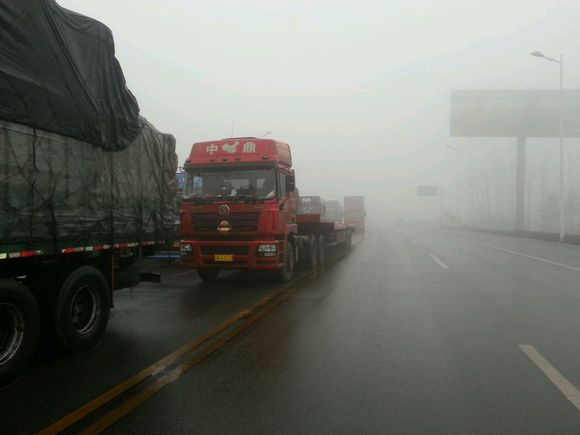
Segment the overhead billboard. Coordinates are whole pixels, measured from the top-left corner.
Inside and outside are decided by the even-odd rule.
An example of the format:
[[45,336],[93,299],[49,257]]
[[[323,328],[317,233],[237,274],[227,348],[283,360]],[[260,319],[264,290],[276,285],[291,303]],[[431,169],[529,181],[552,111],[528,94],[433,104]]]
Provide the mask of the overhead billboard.
[[[451,101],[450,132],[451,136],[461,137],[560,137],[560,90],[465,90],[452,92]],[[572,89],[563,91],[564,137],[580,137],[580,90]]]

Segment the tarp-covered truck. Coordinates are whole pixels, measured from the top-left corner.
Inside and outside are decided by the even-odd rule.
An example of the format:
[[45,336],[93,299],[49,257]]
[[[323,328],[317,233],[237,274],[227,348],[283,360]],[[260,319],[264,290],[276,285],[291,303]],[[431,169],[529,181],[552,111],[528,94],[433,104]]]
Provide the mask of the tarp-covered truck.
[[126,87],[122,72],[115,58],[113,40],[109,29],[97,21],[62,8],[51,0],[3,0],[0,4],[0,385],[18,374],[33,352],[39,333],[67,352],[75,352],[90,348],[98,342],[107,324],[113,289],[133,285],[142,280],[157,280],[158,276],[141,271],[141,259],[169,236],[175,220],[176,159],[174,138],[158,131],[140,115],[136,100]]

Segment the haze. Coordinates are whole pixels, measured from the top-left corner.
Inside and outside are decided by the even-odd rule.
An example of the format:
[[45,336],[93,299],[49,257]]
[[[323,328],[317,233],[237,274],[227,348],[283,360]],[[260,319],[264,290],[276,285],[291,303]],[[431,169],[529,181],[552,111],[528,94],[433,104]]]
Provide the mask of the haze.
[[[500,155],[505,186],[511,185],[512,139],[473,140],[449,138],[449,97],[453,89],[503,89],[554,88],[558,86],[558,66],[528,56],[535,49],[557,57],[562,52],[566,57],[566,88],[580,87],[580,2],[570,0],[480,1],[453,0],[439,1],[349,1],[263,0],[198,2],[171,0],[162,1],[60,0],[60,5],[100,20],[113,29],[118,57],[129,87],[138,99],[143,114],[161,130],[176,135],[180,165],[184,160],[193,142],[229,137],[234,123],[234,136],[260,136],[270,131],[272,137],[291,144],[298,185],[302,194],[318,194],[328,199],[339,199],[348,194],[365,194],[371,220],[401,216],[407,219],[430,219],[438,215],[438,199],[416,197],[416,185],[449,186],[450,198],[455,197],[456,153],[445,144],[465,150],[461,168],[469,167],[469,150],[487,160],[493,167]],[[545,139],[530,142],[532,146],[558,144]],[[578,146],[575,139],[566,143]]]

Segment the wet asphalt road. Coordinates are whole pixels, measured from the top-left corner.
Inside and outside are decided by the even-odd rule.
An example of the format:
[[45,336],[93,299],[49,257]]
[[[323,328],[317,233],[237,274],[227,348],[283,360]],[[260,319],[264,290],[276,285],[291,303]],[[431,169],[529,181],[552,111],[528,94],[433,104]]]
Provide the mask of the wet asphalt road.
[[[486,234],[401,227],[374,232],[345,257],[297,290],[259,321],[204,360],[178,376],[109,428],[108,433],[505,433],[580,434],[580,410],[573,404],[580,380],[580,247]],[[215,285],[201,284],[195,275],[175,268],[165,268],[163,285],[141,285],[132,292],[121,290],[105,339],[95,350],[68,358],[42,356],[22,379],[0,392],[1,433],[31,432],[43,428],[235,314],[243,308],[275,291],[274,283],[236,272]],[[85,422],[91,423],[121,403],[112,401]],[[519,345],[529,345],[540,358],[533,361]],[[569,385],[556,376],[550,380],[542,370],[553,370],[567,379]],[[568,398],[557,388],[572,385]],[[131,389],[121,399],[135,395]]]

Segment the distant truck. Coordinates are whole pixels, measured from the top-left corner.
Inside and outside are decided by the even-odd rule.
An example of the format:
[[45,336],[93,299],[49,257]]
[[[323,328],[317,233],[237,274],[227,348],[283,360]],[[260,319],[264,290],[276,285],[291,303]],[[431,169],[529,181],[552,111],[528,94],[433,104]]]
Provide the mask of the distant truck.
[[39,335],[66,352],[77,352],[91,348],[99,341],[107,325],[114,289],[134,285],[143,280],[159,282],[159,276],[142,270],[142,259],[163,243],[175,220],[174,204],[177,162],[174,137],[161,133],[139,114],[137,102],[125,86],[123,75],[114,56],[112,36],[108,28],[98,22],[62,8],[52,1],[36,0],[0,2],[0,17],[14,16],[13,28],[22,30],[18,33],[0,26],[0,38],[9,48],[0,52],[0,172],[0,385],[18,375],[34,351]]
[[365,212],[364,196],[344,196],[344,221],[346,224],[354,226],[356,232],[363,233],[365,232],[366,211]]
[[325,202],[320,196],[299,196],[298,207],[298,214],[304,214],[311,215],[316,214],[324,217],[326,213]]
[[325,201],[325,220],[338,223],[342,223],[344,219],[344,216],[342,204],[338,201],[334,200]]
[[183,266],[196,269],[202,280],[215,281],[222,269],[243,269],[271,271],[282,281],[288,281],[292,278],[296,263],[312,268],[324,262],[326,249],[336,246],[350,247],[353,228],[347,225],[323,221],[323,203],[319,196],[298,198],[289,144],[274,140],[245,137],[194,143],[184,166],[187,175],[181,207],[182,239],[181,246],[181,262]]

